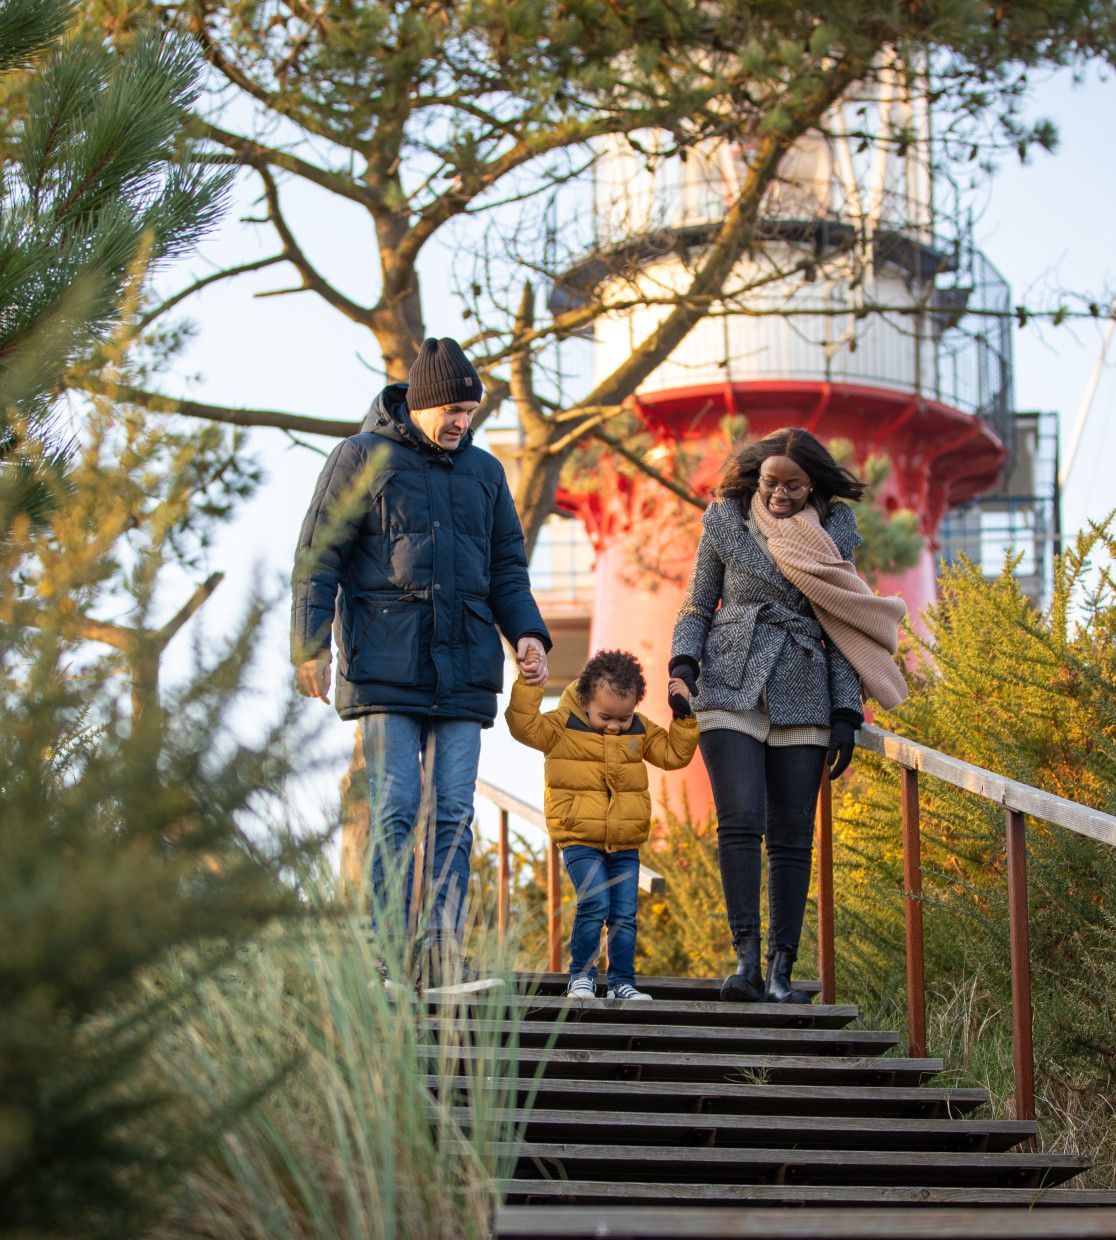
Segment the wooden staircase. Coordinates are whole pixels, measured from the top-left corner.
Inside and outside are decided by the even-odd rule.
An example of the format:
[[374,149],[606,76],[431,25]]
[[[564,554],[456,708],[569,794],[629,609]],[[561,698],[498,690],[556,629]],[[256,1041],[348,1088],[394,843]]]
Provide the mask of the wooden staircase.
[[[565,1000],[565,974],[520,975],[513,1003],[522,1016],[514,1049],[519,1081],[512,1118],[525,1124],[519,1144],[504,1149],[512,1168],[494,1230],[499,1237],[623,1235],[676,1236],[907,1235],[975,1236],[1116,1235],[1116,1194],[1062,1187],[1091,1164],[1079,1155],[1034,1153],[1035,1123],[981,1118],[986,1091],[930,1084],[945,1067],[940,1059],[896,1056],[899,1034],[849,1028],[859,1015],[856,1006],[739,1005],[719,1003],[716,980],[640,978],[654,1003]],[[513,1033],[513,1022],[473,1021],[489,1038]],[[824,1208],[825,1224],[803,1233],[802,1208]],[[928,1230],[931,1214],[945,1206],[952,1230]],[[464,1070],[452,1083],[464,1102],[470,1075]],[[974,1206],[984,1221],[958,1230]],[[841,1232],[832,1229],[834,1207],[861,1209],[839,1213]],[[856,1231],[857,1221],[872,1218],[875,1229]],[[430,1076],[431,1089],[445,1088],[445,1080]],[[462,1105],[457,1118],[466,1125],[470,1111]],[[896,1219],[884,1226],[880,1209]]]

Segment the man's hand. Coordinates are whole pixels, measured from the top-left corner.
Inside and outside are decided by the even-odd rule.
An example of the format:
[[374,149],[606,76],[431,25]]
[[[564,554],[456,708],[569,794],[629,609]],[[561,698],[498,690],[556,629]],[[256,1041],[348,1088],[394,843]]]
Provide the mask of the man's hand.
[[517,644],[517,661],[524,683],[533,686],[545,685],[549,677],[546,653],[542,642],[538,637],[527,636],[521,638]]
[[303,662],[296,670],[296,686],[299,693],[305,697],[317,698],[328,704],[331,679],[331,656],[327,653]]

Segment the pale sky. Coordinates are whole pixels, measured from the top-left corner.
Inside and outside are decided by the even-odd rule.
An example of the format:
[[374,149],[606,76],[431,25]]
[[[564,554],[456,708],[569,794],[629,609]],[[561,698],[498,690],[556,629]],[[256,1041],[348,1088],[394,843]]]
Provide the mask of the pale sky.
[[[1116,180],[1110,129],[1116,113],[1116,83],[1093,72],[1080,87],[1061,72],[1036,89],[1033,114],[1052,117],[1061,131],[1061,148],[1053,156],[1037,153],[1025,167],[1007,157],[987,192],[976,228],[976,241],[1011,284],[1016,302],[1049,303],[1052,289],[1069,288],[1109,297],[1116,288],[1116,257],[1111,242]],[[197,339],[161,383],[162,390],[206,400],[346,418],[360,418],[382,382],[371,338],[309,293],[257,299],[252,294],[294,284],[289,268],[280,267],[211,288],[182,307],[198,327]],[[223,570],[227,579],[203,612],[202,624],[216,633],[238,613],[253,573],[283,590],[298,530],[323,458],[290,442],[277,430],[252,433],[252,446],[268,473],[268,482],[224,531],[210,555],[210,570]],[[1087,324],[1015,331],[1015,407],[1058,412],[1064,451],[1100,347],[1101,325]],[[296,182],[283,187],[283,204],[315,263],[353,297],[368,302],[375,281],[368,218],[357,208]],[[1067,534],[1116,506],[1116,348],[1114,344],[1095,397],[1092,415],[1064,496],[1063,515]],[[169,288],[202,274],[214,263],[241,262],[277,249],[271,230],[243,225],[238,217],[251,211],[242,203],[196,256],[162,281]],[[541,805],[541,756],[514,747],[501,721],[485,736],[482,775]],[[426,267],[426,329],[433,335],[467,334],[437,287],[455,256],[442,249]],[[281,686],[287,674],[287,598],[284,594],[262,636],[263,682]],[[320,713],[339,778],[352,745],[352,728],[312,701],[303,709]],[[329,796],[337,781],[329,771],[314,795]],[[180,639],[175,658],[187,658],[188,640]]]

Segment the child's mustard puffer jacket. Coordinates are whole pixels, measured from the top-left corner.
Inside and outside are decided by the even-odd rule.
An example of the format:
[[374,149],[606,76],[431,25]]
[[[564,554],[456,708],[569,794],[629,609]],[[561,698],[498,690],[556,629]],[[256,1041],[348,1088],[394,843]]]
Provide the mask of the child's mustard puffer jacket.
[[646,840],[650,830],[651,805],[646,761],[666,771],[683,768],[690,762],[700,737],[696,719],[674,720],[668,732],[638,712],[628,733],[611,736],[596,732],[590,726],[572,684],[567,687],[556,710],[540,714],[543,688],[528,686],[520,678],[514,685],[505,715],[512,737],[546,754],[544,807],[549,833],[559,848],[579,843],[608,851],[636,848]]

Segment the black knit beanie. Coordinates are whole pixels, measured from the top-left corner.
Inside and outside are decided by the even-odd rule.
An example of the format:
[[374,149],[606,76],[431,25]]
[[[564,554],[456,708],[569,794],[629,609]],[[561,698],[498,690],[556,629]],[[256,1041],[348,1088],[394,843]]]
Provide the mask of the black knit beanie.
[[481,401],[483,390],[478,373],[455,340],[448,338],[437,339],[429,338],[422,343],[418,355],[409,372],[406,398],[408,410],[419,410],[447,405],[462,401]]

